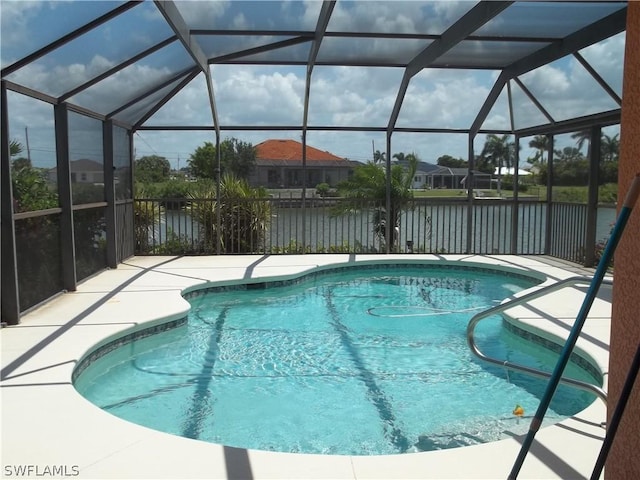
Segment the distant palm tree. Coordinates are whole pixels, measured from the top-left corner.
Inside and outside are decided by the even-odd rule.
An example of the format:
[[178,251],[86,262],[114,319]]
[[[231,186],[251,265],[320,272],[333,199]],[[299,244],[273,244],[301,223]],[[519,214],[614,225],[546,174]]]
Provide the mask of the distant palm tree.
[[21,143],[16,140],[11,140],[10,143],[10,155],[11,157],[15,156],[19,154],[23,151],[23,147]]
[[386,153],[378,150],[377,149],[374,153],[373,158],[373,163],[377,164],[379,163],[383,164],[386,160]]
[[536,135],[529,143],[529,147],[533,148],[538,150],[538,158],[540,159],[540,163],[542,164],[546,163],[545,155],[548,151],[549,145],[549,137],[545,135]]
[[[582,148],[586,141],[590,148],[591,138],[591,129],[585,129],[578,131],[571,134],[571,138],[576,139],[576,146],[578,150],[582,150]],[[589,150],[586,157],[589,158]]]
[[[619,141],[618,134],[616,134],[611,137],[603,133],[601,135],[601,156],[603,161],[613,161],[619,154]],[[576,132],[571,135],[572,138],[576,139],[576,146],[580,151],[585,142],[588,142],[587,156],[585,157],[590,158],[591,150],[590,152],[591,142],[591,129],[585,129]]]
[[619,133],[612,136],[609,136],[603,133],[601,141],[601,152],[602,160],[609,162],[616,160],[618,158],[619,154],[620,143],[619,138]]
[[418,161],[419,163],[419,158],[416,156],[418,155],[413,152],[408,154],[407,154],[404,159],[405,160],[409,162],[416,162],[416,165]]
[[391,157],[396,159],[401,163],[407,159],[404,153],[403,152],[400,152],[396,153]]
[[505,134],[506,135],[498,136],[490,133],[486,138],[484,146],[480,156],[489,164],[498,169],[498,181],[497,188],[499,196],[501,192],[501,184],[502,168],[505,167],[509,169],[512,167],[515,156],[515,143],[510,141],[510,136]]
[[[338,185],[338,191],[344,199],[338,204],[334,212],[338,214],[344,214],[356,210],[367,209],[372,211],[373,232],[379,239],[381,243],[386,243],[386,226],[389,221],[393,233],[398,226],[401,212],[409,208],[413,193],[411,188],[419,160],[415,154],[409,154],[405,159],[409,161],[408,168],[398,164],[391,167],[391,186],[390,199],[391,207],[388,213],[386,209],[387,181],[385,169],[373,163],[369,163],[355,167],[352,178]],[[397,239],[392,233],[388,247],[392,250]]]

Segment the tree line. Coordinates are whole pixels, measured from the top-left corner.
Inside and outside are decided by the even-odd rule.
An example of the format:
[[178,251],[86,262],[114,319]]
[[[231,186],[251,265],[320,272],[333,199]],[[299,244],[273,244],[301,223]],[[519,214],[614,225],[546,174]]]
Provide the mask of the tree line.
[[[557,186],[583,186],[588,183],[590,151],[586,156],[581,152],[585,143],[590,144],[590,130],[584,130],[573,133],[571,137],[577,141],[575,145],[553,150],[554,164],[553,184]],[[498,169],[503,168],[510,169],[514,167],[516,157],[515,144],[510,135],[495,135],[491,134],[486,137],[484,146],[480,154],[475,157],[475,169],[481,172],[493,174]],[[609,135],[602,133],[600,141],[601,157],[599,176],[599,184],[617,183],[618,165],[620,143],[619,134]],[[537,174],[537,179],[540,184],[547,184],[548,165],[549,137],[545,135],[538,135],[529,140],[529,147],[536,150],[535,156],[525,159]],[[437,159],[438,165],[454,168],[468,168],[468,161],[445,155]]]
[[[218,173],[218,152],[215,145],[211,142],[206,142],[201,146],[197,147],[194,152],[190,154],[185,171],[190,177],[205,179],[215,179],[218,175],[230,174],[238,178],[248,179],[255,167],[256,157],[256,149],[251,143],[242,141],[235,138],[229,138],[220,142],[220,169]],[[137,158],[134,163],[136,181],[144,183],[156,183],[170,180],[172,171],[169,160],[164,157],[156,155]]]

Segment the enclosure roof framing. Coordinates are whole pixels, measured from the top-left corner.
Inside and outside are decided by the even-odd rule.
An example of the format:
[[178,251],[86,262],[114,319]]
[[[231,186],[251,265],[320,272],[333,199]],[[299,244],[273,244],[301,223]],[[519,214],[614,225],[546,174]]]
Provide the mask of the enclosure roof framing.
[[[561,132],[570,126],[620,121],[621,92],[594,57],[583,54],[584,50],[625,32],[627,1],[542,2],[536,1],[406,1],[336,0],[319,2],[255,1],[157,1],[84,2],[83,8],[57,1],[34,4],[2,2],[2,77],[7,89],[54,104],[67,103],[75,111],[86,112],[135,130],[215,130],[218,137],[221,131],[266,130],[329,131],[467,133],[473,135],[488,131],[524,134]],[[224,90],[231,81],[242,82],[242,76],[234,76],[233,69],[296,77],[300,79],[299,111],[293,119],[276,124],[258,114],[239,122]],[[429,88],[433,78],[445,72],[464,78],[487,73],[495,79],[466,119],[455,125],[432,125],[408,116],[407,105],[434,94]],[[548,65],[558,69],[563,61],[574,61],[614,107],[558,119],[547,99],[527,82],[526,75]],[[356,92],[372,104],[387,105],[383,119],[362,119],[344,123],[336,119],[358,115],[325,115],[327,89],[340,92],[348,87],[335,72],[360,71],[370,79],[370,91]],[[209,109],[209,120],[197,115],[190,118],[170,121],[154,118],[186,89],[194,89],[202,78],[201,104]],[[501,95],[508,95],[509,122],[497,127],[485,124]],[[512,94],[519,94],[539,117],[537,121],[523,121],[524,115]],[[378,93],[377,86],[382,77],[396,78],[394,86]],[[448,95],[459,95],[454,82],[449,82]]]

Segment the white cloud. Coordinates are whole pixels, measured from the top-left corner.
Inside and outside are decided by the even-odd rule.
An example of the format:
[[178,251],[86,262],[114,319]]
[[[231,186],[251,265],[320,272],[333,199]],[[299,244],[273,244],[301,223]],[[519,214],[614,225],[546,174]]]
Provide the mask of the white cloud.
[[555,120],[563,120],[617,108],[617,106],[590,74],[574,57],[570,56],[536,69],[520,77],[525,85],[545,108]]
[[[281,2],[281,8],[279,17],[284,20],[284,24],[289,25],[297,25],[297,28],[304,30],[315,30],[320,10],[321,10],[322,2],[315,0],[306,0],[302,1],[298,0],[285,0]],[[301,9],[303,13],[299,13]]]
[[188,125],[209,126],[213,125],[212,115],[209,106],[209,101],[208,92],[204,75],[200,74],[170,100],[146,122],[146,125],[173,125],[184,126]]
[[59,64],[50,69],[44,62],[31,63],[23,67],[12,74],[8,78],[15,82],[46,93],[53,96],[58,96],[63,94],[71,88],[80,85],[89,80],[102,73],[113,66],[113,62],[100,55],[95,55],[88,64],[81,63]]
[[441,18],[443,23],[451,24],[458,19],[478,3],[477,1],[464,0],[462,1],[452,1],[436,2],[434,5],[434,9],[440,19]]
[[243,13],[236,15],[233,21],[233,27],[236,29],[247,29],[248,27],[248,23],[246,18]]
[[439,2],[433,5],[424,5],[419,2],[405,1],[394,1],[392,2],[338,2],[333,12],[328,30],[340,30],[364,32],[430,33],[437,34],[441,33],[474,4],[466,1],[460,2],[455,1]]
[[29,31],[29,22],[40,12],[44,5],[44,2],[36,1],[10,1],[4,0],[2,3],[2,15],[0,15],[3,49],[25,42],[32,43],[35,39],[33,33]]
[[469,128],[476,116],[489,91],[487,84],[480,84],[476,76],[461,71],[453,72],[448,72],[441,70],[425,70],[413,78],[407,91],[398,120],[397,126],[423,128],[427,127],[438,128]]
[[362,126],[386,126],[397,94],[402,73],[402,69],[384,68],[344,67],[317,67],[313,73],[311,88],[309,121],[311,125]]
[[521,79],[529,89],[536,92],[542,98],[547,99],[562,98],[569,91],[570,83],[567,72],[551,65],[545,65],[541,67],[521,76]]
[[114,110],[141,91],[144,87],[158,83],[159,79],[165,78],[171,75],[171,71],[167,68],[156,68],[145,65],[135,65],[118,72],[94,86],[71,98],[69,102],[76,102],[81,105],[85,105],[93,110],[107,114]]
[[304,77],[291,73],[282,73],[273,69],[263,69],[259,67],[241,66],[225,66],[221,65],[213,68],[214,76],[214,88],[219,117],[221,124],[234,125],[266,125],[270,124],[279,125],[301,124],[303,112],[304,90]]
[[625,47],[626,32],[622,32],[604,41],[586,48],[580,52],[583,56],[599,74],[614,90],[618,95],[622,95],[623,64]]
[[220,28],[219,19],[223,17],[232,2],[228,1],[205,2],[201,1],[181,1],[176,3],[177,8],[187,23],[193,25],[208,25],[208,28]]

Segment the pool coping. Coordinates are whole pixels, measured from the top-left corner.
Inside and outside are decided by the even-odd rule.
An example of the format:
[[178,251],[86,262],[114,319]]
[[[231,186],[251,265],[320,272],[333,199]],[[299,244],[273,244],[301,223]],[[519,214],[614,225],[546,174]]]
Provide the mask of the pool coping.
[[[428,452],[367,457],[275,453],[226,447],[162,433],[121,420],[95,407],[77,393],[70,382],[76,365],[96,348],[126,334],[184,318],[190,306],[182,295],[207,286],[229,282],[262,282],[278,278],[292,278],[313,270],[368,263],[402,262],[434,262],[461,266],[473,263],[493,269],[511,269],[548,278],[541,286],[575,275],[575,271],[537,257],[458,255],[329,255],[188,257],[135,257],[82,283],[77,291],[61,295],[24,316],[21,325],[0,330],[2,350],[2,460],[3,476],[15,475],[17,466],[33,466],[30,476],[64,467],[76,478],[446,478],[506,478],[520,448],[521,436],[470,447]],[[605,405],[598,399],[588,409],[559,424],[540,430],[519,478],[570,478],[590,476],[604,435]],[[554,297],[552,303],[541,301],[508,312],[510,322],[553,340],[566,333],[572,319],[567,307],[581,304],[582,289],[571,288]],[[603,372],[606,385],[610,301],[596,301],[577,346],[580,353]]]

